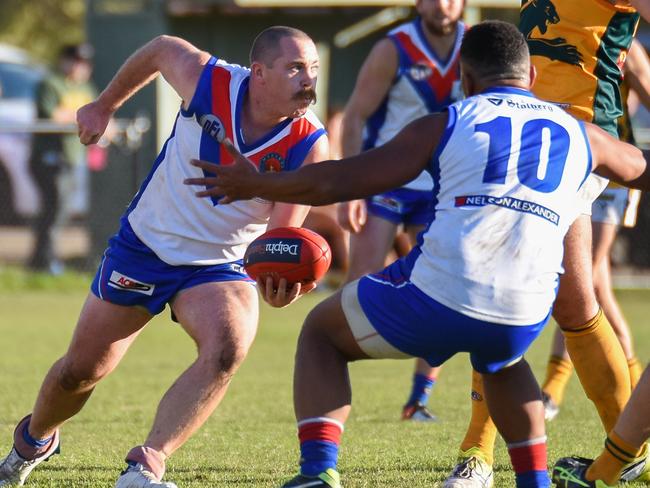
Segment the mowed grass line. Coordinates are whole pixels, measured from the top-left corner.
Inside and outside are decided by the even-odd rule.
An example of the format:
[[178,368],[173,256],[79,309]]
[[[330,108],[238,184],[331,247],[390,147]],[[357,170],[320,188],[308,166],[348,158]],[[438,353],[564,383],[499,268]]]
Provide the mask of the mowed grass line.
[[[295,345],[300,325],[308,311],[327,295],[317,292],[280,311],[263,306],[259,335],[248,358],[237,375],[224,402],[203,428],[169,460],[167,477],[183,487],[240,486],[274,487],[297,472],[298,453],[291,389]],[[446,363],[429,405],[442,421],[427,425],[399,422],[399,412],[410,388],[411,361],[368,361],[352,365],[354,408],[345,432],[339,461],[345,487],[432,487],[442,482],[452,467],[469,417],[470,370],[467,356],[463,354]],[[36,470],[26,486],[41,487],[112,487],[129,448],[144,441],[159,399],[176,377],[190,364],[195,355],[193,343],[165,312],[150,323],[118,369],[98,387],[84,410],[62,429],[62,454]],[[13,289],[0,292],[0,334],[2,338],[0,360],[0,453],[9,452],[14,423],[31,409],[38,388],[51,363],[64,353],[86,292],[68,286],[65,291]],[[601,450],[604,435],[594,409],[573,377],[559,418],[548,426],[550,461],[570,453],[592,456]],[[638,356],[645,365],[650,357],[650,291],[626,291],[618,294],[633,328]],[[553,327],[549,325],[527,356],[539,379],[543,378]],[[503,441],[498,440],[495,467],[497,487],[512,487],[514,483]]]

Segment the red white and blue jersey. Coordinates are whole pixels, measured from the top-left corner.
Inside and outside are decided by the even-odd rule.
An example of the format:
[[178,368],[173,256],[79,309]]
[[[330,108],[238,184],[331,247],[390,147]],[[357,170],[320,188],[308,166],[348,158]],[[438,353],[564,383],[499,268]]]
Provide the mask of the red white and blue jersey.
[[541,101],[525,90],[508,87],[496,87],[450,106],[448,126],[428,167],[435,181],[434,194],[435,217],[419,238],[420,242],[411,255],[411,282],[433,299],[462,314],[491,323],[517,325],[538,323],[547,316],[554,300],[562,267],[564,235],[583,208],[580,191],[591,170],[591,155],[583,124],[554,104]]
[[226,205],[217,204],[218,198],[198,198],[194,195],[196,188],[182,183],[187,178],[206,176],[203,170],[190,165],[190,159],[199,159],[219,164],[229,164],[233,159],[219,142],[225,136],[229,137],[240,152],[253,161],[261,171],[289,171],[299,168],[315,143],[325,132],[321,123],[310,110],[301,118],[286,118],[258,141],[244,141],[241,127],[242,108],[249,84],[250,69],[212,58],[201,74],[194,96],[187,110],[181,108],[171,134],[155,162],[151,171],[123,216],[122,225],[130,225],[139,239],[156,253],[161,260],[171,265],[212,265],[234,261],[243,257],[247,245],[265,231],[274,203],[260,199],[241,201]]
[[[368,120],[365,128],[363,148],[365,150],[382,145],[391,139],[410,122],[428,114],[441,111],[451,104],[463,98],[460,82],[460,67],[459,63],[460,47],[465,29],[464,23],[459,22],[454,45],[446,60],[441,60],[427,41],[419,18],[401,25],[389,32],[388,37],[394,44],[397,50],[399,66],[393,84],[386,97],[377,110]],[[424,172],[418,177],[404,187],[416,190],[431,190],[432,181],[430,176]]]

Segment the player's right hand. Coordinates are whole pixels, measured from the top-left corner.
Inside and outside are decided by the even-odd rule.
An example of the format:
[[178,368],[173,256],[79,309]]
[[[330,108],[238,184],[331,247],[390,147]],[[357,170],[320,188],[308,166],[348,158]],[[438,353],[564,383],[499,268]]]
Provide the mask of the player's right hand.
[[257,279],[257,286],[263,299],[270,305],[276,308],[284,308],[297,300],[301,296],[310,292],[316,288],[316,282],[312,282],[304,284],[296,283],[289,289],[286,278],[281,278],[276,288],[272,276],[262,276]]
[[112,114],[96,101],[94,101],[80,108],[77,112],[78,133],[81,144],[88,145],[97,143],[104,133],[111,118]]
[[344,229],[357,234],[365,224],[367,219],[367,208],[364,200],[354,200],[351,201],[340,203],[337,208],[337,214],[339,225]]

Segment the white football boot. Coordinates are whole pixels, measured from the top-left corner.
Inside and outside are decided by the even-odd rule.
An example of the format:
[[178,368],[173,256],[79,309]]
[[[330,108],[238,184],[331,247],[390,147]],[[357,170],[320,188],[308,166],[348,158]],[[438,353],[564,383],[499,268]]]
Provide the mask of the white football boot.
[[41,463],[48,460],[52,456],[59,453],[59,431],[57,430],[54,435],[52,444],[49,450],[42,455],[30,460],[22,458],[13,446],[9,455],[0,462],[0,487],[17,486],[22,486],[29,475],[34,468]]
[[494,485],[492,468],[483,458],[480,452],[477,448],[471,448],[466,451],[461,451],[461,455],[458,463],[454,468],[450,476],[446,479],[441,488],[490,488]]
[[139,463],[130,466],[121,474],[116,483],[115,488],[178,488],[177,485],[171,482],[166,482],[158,480],[153,473],[152,473]]

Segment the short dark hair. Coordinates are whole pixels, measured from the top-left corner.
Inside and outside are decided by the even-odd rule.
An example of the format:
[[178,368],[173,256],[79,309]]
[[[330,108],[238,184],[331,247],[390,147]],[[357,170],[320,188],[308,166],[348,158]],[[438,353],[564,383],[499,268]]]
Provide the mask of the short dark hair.
[[529,52],[526,40],[520,31],[512,24],[506,22],[494,20],[488,20],[475,25],[465,32],[460,52],[461,60],[476,76],[486,80],[525,79],[529,76]]
[[84,61],[91,62],[94,56],[94,50],[91,45],[86,43],[80,44],[70,44],[64,45],[61,49],[59,53],[59,59],[67,59],[80,61]]
[[251,48],[249,57],[251,65],[254,62],[260,62],[270,67],[273,63],[281,54],[280,42],[283,38],[288,37],[311,39],[305,32],[295,28],[284,26],[273,26],[264,30],[256,36]]

